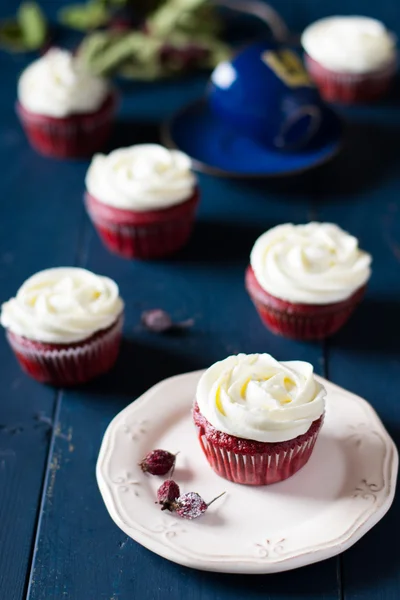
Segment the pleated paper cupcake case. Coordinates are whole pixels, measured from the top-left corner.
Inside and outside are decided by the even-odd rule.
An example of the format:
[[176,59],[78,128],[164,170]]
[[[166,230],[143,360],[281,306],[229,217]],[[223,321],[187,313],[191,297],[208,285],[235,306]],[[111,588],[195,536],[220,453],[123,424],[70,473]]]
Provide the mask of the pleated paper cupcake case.
[[29,112],[17,103],[16,110],[28,138],[34,148],[39,152],[46,155],[62,158],[88,156],[101,149],[109,136],[117,103],[116,95],[112,95],[99,110],[91,114],[74,114],[69,117],[57,119]]
[[318,87],[322,97],[326,100],[334,102],[350,103],[365,102],[376,99],[383,96],[389,88],[394,78],[397,67],[397,62],[396,60],[379,70],[373,72],[362,74],[330,71],[306,54],[305,57],[305,64],[310,75]]
[[184,218],[157,224],[137,225],[132,226],[114,223],[104,220],[93,215],[91,215],[92,220],[105,244],[111,251],[129,258],[153,258],[160,257],[175,252],[187,242],[193,228],[193,223]]
[[249,485],[267,485],[284,480],[293,475],[307,463],[312,453],[320,428],[319,428],[308,437],[306,433],[301,442],[296,442],[288,451],[284,442],[281,450],[277,451],[279,444],[274,444],[275,451],[262,454],[236,454],[210,442],[204,433],[199,432],[199,440],[204,453],[215,472],[222,477],[234,482]]
[[109,370],[117,359],[120,343],[124,316],[120,316],[112,326],[103,332],[99,332],[87,340],[78,344],[71,344],[64,348],[42,348],[42,344],[20,338],[11,332],[7,330],[7,338],[23,370],[37,380],[59,386],[65,386],[74,385],[85,382]]

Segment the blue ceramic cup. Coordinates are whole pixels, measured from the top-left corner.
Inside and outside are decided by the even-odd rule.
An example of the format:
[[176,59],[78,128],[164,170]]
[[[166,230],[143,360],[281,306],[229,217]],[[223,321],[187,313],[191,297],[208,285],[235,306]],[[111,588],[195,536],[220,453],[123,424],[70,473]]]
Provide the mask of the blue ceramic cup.
[[308,145],[320,130],[323,120],[324,109],[318,93],[309,78],[298,55],[290,49],[273,43],[259,42],[248,47],[234,57],[231,61],[220,63],[212,73],[209,94],[209,102],[212,110],[217,116],[240,132],[269,146],[281,150],[297,150]]

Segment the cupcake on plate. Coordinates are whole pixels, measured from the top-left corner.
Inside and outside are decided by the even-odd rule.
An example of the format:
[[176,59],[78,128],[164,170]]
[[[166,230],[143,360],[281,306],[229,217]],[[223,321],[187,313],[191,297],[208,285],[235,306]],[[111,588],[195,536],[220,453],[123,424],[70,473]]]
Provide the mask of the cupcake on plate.
[[1,310],[1,323],[6,329],[7,338],[23,370],[38,381],[60,386],[74,385],[85,382],[109,370],[116,360],[119,350],[123,320],[124,303],[120,297],[117,284],[109,278],[96,275],[84,269],[63,267],[45,270],[37,273],[28,279],[17,292],[16,296],[3,304]]
[[299,361],[279,362],[268,354],[239,354],[213,364],[201,377],[197,387],[193,416],[202,449],[210,465],[218,475],[236,483],[252,485],[267,485],[287,479],[304,466],[310,457],[323,422],[326,391],[314,377],[312,364]]
[[305,62],[310,75],[317,85],[323,98],[328,101],[347,103],[367,102],[381,97],[388,89],[395,75],[397,63],[395,38],[382,23],[374,19],[360,16],[336,16],[322,19],[310,25],[304,32],[301,40],[305,53]]
[[79,60],[67,51],[52,47],[47,53],[27,67],[21,75],[18,84],[18,100],[16,109],[31,145],[39,152],[45,155],[62,158],[90,156],[103,147],[109,135],[116,108],[116,95],[104,79],[90,74],[85,70]]
[[300,340],[322,339],[336,332],[348,319],[355,308],[362,298],[370,275],[371,255],[359,249],[357,239],[334,224],[313,222],[305,225],[282,224],[271,229],[259,237],[252,250],[245,280],[247,290],[263,322],[272,332]]
[[170,150],[155,144],[142,144],[116,150],[107,155],[99,154],[94,157],[86,176],[86,205],[88,213],[105,245],[113,252],[126,258],[139,258],[143,259],[162,257],[176,251],[186,243],[192,231],[196,209],[199,199],[199,192],[189,157],[180,151]]

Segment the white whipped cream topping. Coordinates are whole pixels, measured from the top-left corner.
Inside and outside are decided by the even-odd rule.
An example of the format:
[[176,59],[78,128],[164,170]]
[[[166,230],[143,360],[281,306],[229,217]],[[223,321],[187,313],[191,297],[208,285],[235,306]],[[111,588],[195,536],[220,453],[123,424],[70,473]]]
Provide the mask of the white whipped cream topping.
[[393,61],[396,55],[394,36],[388,31],[382,23],[374,19],[360,16],[349,16],[345,17],[337,16],[319,20],[306,28],[302,36],[301,41],[303,47],[309,56],[328,69],[334,71],[352,73],[363,73],[377,70]]
[[94,156],[86,176],[86,186],[89,193],[99,201],[111,206],[123,209],[138,211],[161,209],[182,203],[190,198],[196,185],[196,179],[191,169],[191,160],[187,155],[179,151],[169,150],[157,144],[142,144],[116,150],[107,155],[99,154]]
[[309,304],[327,304],[345,300],[366,283],[370,276],[371,255],[359,249],[357,239],[333,224],[312,222],[305,225],[285,224],[272,228],[258,238],[251,252],[250,260],[256,279],[262,288],[273,296],[290,302]]
[[18,84],[18,99],[22,106],[33,113],[59,118],[78,113],[88,113],[96,111],[102,104],[109,92],[109,86],[105,80],[90,74],[84,70],[79,62],[70,52],[56,48],[53,48],[26,68],[21,75]]
[[1,310],[1,324],[15,334],[37,341],[60,344],[76,342],[86,339],[98,331],[105,329],[112,325],[123,311],[124,306],[117,284],[109,278],[97,275],[84,269],[63,267],[45,270],[37,273],[28,279],[18,291],[16,297],[3,304]]
[[201,413],[216,429],[234,436],[261,442],[280,442],[290,440],[307,432],[313,421],[317,420],[324,412],[325,403],[324,398],[326,394],[325,390],[314,378],[312,364],[299,361],[279,362],[268,354],[239,354],[213,364],[202,376],[197,387],[196,398]]

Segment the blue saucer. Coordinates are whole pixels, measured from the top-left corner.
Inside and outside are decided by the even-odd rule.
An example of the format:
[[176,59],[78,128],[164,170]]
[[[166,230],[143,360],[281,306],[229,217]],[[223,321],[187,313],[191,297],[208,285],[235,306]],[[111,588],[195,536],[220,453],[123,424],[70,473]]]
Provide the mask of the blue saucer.
[[284,152],[265,147],[257,142],[238,133],[220,120],[212,113],[206,100],[200,100],[181,109],[170,121],[165,124],[162,131],[163,144],[180,149],[191,157],[196,170],[219,176],[232,177],[271,177],[291,175],[311,169],[327,161],[337,154],[341,146],[342,130],[341,122],[333,112],[329,113],[318,135],[308,147],[296,152]]

